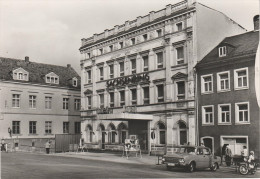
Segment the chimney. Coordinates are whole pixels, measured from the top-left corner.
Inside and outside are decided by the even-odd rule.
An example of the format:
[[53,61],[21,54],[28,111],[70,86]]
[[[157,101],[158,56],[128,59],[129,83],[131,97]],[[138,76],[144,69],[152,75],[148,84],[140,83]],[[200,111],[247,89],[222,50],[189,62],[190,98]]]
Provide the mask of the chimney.
[[25,62],[29,62],[29,57],[27,56],[25,56]]
[[67,68],[70,68],[71,66],[71,64],[67,64]]
[[259,30],[259,15],[255,15],[253,19],[254,25],[254,30]]

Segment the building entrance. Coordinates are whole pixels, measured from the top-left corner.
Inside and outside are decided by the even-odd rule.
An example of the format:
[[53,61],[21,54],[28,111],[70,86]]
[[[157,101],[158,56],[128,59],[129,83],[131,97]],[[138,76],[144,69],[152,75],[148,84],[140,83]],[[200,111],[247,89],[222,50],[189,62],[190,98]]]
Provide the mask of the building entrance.
[[138,139],[141,150],[146,151],[148,150],[148,121],[130,120],[128,121],[129,129],[129,136],[135,136],[136,139]]

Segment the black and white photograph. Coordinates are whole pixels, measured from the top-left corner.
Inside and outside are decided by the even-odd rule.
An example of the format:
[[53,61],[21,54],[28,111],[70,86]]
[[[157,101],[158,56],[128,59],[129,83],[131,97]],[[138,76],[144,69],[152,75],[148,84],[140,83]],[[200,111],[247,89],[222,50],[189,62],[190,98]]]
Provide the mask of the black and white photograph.
[[58,179],[113,178],[260,178],[260,58],[259,35],[259,0],[34,0],[0,0],[0,165],[0,179]]

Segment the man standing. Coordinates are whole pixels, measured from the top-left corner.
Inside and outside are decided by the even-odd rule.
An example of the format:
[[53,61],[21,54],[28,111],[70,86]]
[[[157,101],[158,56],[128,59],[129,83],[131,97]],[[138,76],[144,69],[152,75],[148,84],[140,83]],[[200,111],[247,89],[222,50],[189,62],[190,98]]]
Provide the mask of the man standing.
[[243,155],[243,158],[248,157],[248,151],[246,146],[243,146],[243,150],[241,152],[242,157]]
[[226,147],[225,153],[225,157],[226,165],[229,166],[231,165],[231,161],[232,153],[230,148],[229,147],[229,143]]
[[50,150],[50,141],[48,140],[45,145],[46,150],[46,154],[49,154]]

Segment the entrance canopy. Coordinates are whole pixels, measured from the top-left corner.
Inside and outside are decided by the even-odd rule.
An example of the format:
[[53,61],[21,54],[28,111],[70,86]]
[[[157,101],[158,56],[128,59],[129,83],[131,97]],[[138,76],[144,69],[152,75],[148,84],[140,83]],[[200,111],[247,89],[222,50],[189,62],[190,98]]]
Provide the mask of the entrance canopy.
[[125,113],[117,113],[115,114],[98,114],[97,117],[98,120],[124,120],[128,121],[135,120],[145,120],[152,121],[153,119],[153,115],[141,114]]

